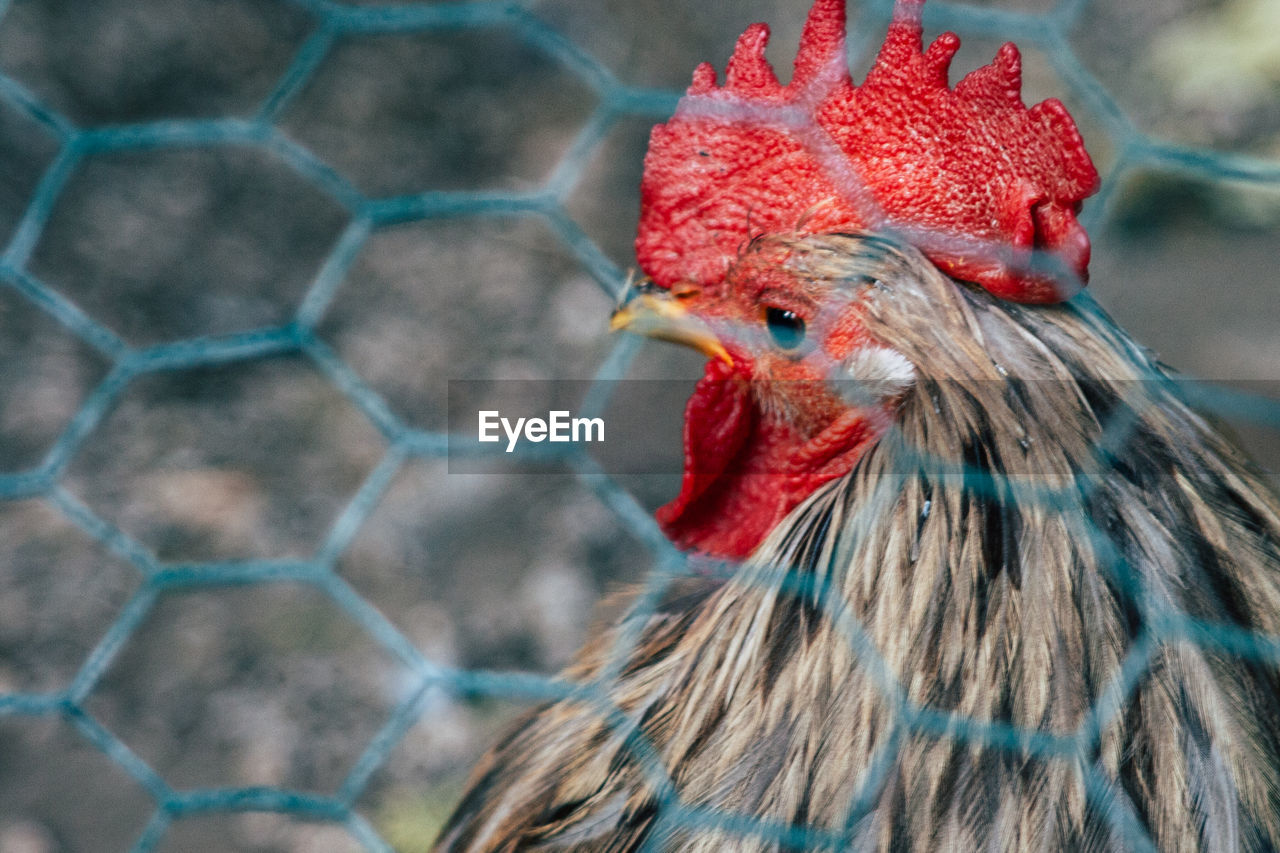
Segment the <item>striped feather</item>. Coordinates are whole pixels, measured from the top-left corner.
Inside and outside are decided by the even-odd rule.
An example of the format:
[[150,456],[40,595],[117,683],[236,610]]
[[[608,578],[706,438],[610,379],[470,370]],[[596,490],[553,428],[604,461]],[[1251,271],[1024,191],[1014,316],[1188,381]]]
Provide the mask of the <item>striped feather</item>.
[[[1180,398],[1175,381],[1085,296],[1059,306],[1012,305],[944,277],[915,251],[878,236],[821,235],[787,242],[797,272],[838,298],[859,300],[868,332],[916,370],[891,428],[847,476],[826,484],[790,514],[730,580],[681,579],[655,612],[640,608],[590,642],[564,677],[592,687],[591,695],[536,708],[485,758],[435,849],[451,851],[588,850],[775,851],[810,847],[905,851],[1128,850],[1135,845],[1118,827],[1138,826],[1161,851],[1280,850],[1280,675],[1274,661],[1244,657],[1173,634],[1169,614],[1265,635],[1280,635],[1280,503],[1245,458]],[[1118,690],[1125,661],[1154,639],[1147,668],[1129,690]],[[639,635],[623,662],[608,659],[623,630]]]

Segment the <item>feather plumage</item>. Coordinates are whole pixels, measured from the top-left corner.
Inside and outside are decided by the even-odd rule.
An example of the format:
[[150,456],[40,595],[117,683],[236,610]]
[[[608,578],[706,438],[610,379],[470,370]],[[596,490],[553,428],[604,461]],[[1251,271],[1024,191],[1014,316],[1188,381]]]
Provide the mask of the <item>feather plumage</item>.
[[[1180,398],[1176,382],[1085,296],[1055,307],[1013,305],[944,276],[914,249],[868,235],[827,234],[758,240],[749,251],[786,250],[787,265],[842,299],[859,300],[868,336],[909,361],[916,376],[896,406],[893,424],[846,475],[827,483],[787,516],[732,578],[676,580],[658,609],[641,607],[591,641],[564,677],[587,686],[582,695],[533,710],[483,761],[436,849],[453,851],[576,850],[782,850],[820,842],[867,850],[1127,850],[1108,811],[1126,814],[1163,850],[1268,850],[1280,847],[1280,676],[1275,665],[1195,642],[1188,620],[1280,635],[1280,503],[1248,461]],[[1122,672],[1138,660],[1147,666],[1130,690],[1122,690]],[[625,631],[639,638],[618,662],[610,654]],[[1086,787],[1084,769],[1103,785]]]

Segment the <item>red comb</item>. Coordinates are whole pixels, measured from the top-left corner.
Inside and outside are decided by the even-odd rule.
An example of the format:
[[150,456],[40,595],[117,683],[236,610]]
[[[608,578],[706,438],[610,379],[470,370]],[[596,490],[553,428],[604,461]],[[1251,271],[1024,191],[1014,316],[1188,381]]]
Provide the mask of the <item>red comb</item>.
[[1013,43],[1003,45],[992,64],[978,68],[950,89],[946,75],[960,39],[947,32],[922,51],[921,0],[900,0],[874,67],[861,87],[854,87],[846,68],[844,0],[815,0],[804,29],[790,85],[781,86],[763,54],[770,30],[764,24],[751,25],[741,37],[727,68],[725,86],[717,87],[715,69],[703,62],[671,120],[653,129],[642,182],[642,213],[635,249],[641,266],[661,287],[688,280],[707,286],[719,281],[748,238],[768,232],[812,233],[857,229],[889,230],[902,235],[951,276],[979,283],[996,296],[1022,302],[1056,302],[1074,293],[1076,283],[1030,267],[1033,249],[1055,253],[1080,281],[1086,280],[1090,248],[1087,234],[1076,218],[1082,200],[1097,190],[1098,176],[1070,114],[1053,98],[1028,109],[1021,100],[1021,59]]

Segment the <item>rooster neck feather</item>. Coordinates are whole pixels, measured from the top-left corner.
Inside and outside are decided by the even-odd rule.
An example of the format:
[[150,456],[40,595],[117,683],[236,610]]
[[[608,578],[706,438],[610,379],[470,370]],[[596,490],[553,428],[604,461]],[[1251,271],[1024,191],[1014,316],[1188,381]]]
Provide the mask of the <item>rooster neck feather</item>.
[[[945,278],[912,250],[861,242],[855,234],[818,236],[834,281],[873,271],[881,285],[864,297],[868,331],[917,370],[891,427],[847,475],[820,488],[779,525],[733,579],[684,581],[672,607],[638,611],[586,649],[569,676],[590,683],[615,669],[610,652],[621,630],[640,635],[618,678],[600,686],[629,729],[593,701],[565,700],[536,711],[477,769],[475,785],[440,844],[448,850],[637,849],[661,831],[661,848],[696,850],[779,850],[776,840],[661,821],[663,778],[682,804],[837,834],[851,849],[1126,849],[1104,812],[1126,810],[1163,850],[1271,849],[1280,846],[1280,682],[1273,664],[1228,656],[1170,633],[1170,613],[1252,632],[1280,633],[1280,505],[1250,465],[1182,401],[1159,367],[1087,299],[1049,308],[1010,305]],[[1083,752],[1040,753],[1001,733],[1017,729],[1065,745],[1077,731],[1095,731]],[[1145,673],[1129,691],[1115,690],[1124,659],[1158,633]],[[1096,768],[1113,791],[1110,804],[1086,794],[1081,765]],[[907,725],[903,702],[932,712],[933,728]],[[1109,695],[1118,710],[1091,717]]]

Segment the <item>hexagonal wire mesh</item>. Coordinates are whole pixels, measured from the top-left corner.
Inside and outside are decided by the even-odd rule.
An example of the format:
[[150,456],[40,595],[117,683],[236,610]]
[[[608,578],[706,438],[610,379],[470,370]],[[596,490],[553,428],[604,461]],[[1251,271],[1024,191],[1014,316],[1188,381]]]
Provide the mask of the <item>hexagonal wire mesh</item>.
[[[807,4],[759,2],[690,15],[679,4],[552,1],[355,5],[319,0],[75,4],[0,2],[0,108],[5,130],[0,310],[4,357],[0,506],[4,528],[0,633],[0,849],[29,849],[421,849],[457,792],[458,780],[515,704],[583,690],[551,676],[586,634],[585,612],[610,582],[642,579],[650,594],[686,567],[648,514],[672,479],[612,476],[577,445],[514,460],[496,449],[499,474],[447,475],[444,377],[594,378],[586,406],[605,408],[614,378],[694,372],[695,361],[603,335],[603,319],[626,278],[646,127],[669,114],[694,63],[725,58],[734,36],[755,19],[774,23],[776,63],[785,64]],[[1103,188],[1084,213],[1097,242],[1094,293],[1180,368],[1230,381],[1199,388],[1200,400],[1268,455],[1280,413],[1264,385],[1280,363],[1274,302],[1265,286],[1275,256],[1280,118],[1265,16],[1278,14],[1274,0],[1228,0],[1225,6],[1168,0],[1140,13],[1095,2],[950,4],[933,0],[925,24],[971,37],[973,63],[991,56],[986,41],[1015,38],[1027,54],[1027,100],[1063,96],[1105,168]],[[1052,754],[1086,749],[1103,708],[1073,738],[1036,737],[917,710],[912,724]],[[1161,630],[1238,653],[1280,656],[1280,643],[1169,618]],[[685,809],[673,799],[671,814],[708,825],[828,848],[840,839]],[[851,9],[851,62],[865,65],[892,9],[890,0],[867,0]],[[1113,703],[1139,678],[1159,634],[1148,631],[1102,704]],[[1112,813],[1136,848],[1151,844],[1119,809]],[[677,446],[679,411],[652,427]],[[1087,778],[1092,796],[1110,796],[1102,776]]]

